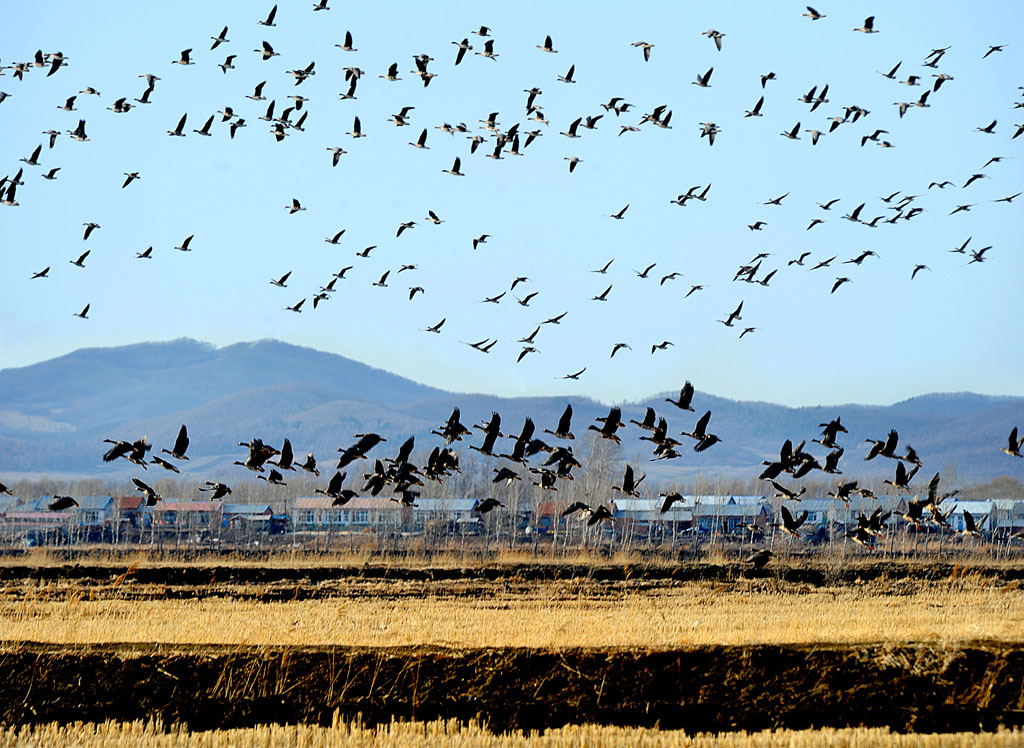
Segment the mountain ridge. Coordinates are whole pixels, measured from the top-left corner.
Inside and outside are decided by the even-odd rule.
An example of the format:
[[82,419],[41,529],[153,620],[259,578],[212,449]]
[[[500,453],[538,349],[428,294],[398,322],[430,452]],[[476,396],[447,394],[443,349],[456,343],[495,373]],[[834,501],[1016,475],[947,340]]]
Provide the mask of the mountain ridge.
[[[538,431],[553,427],[567,402],[573,403],[575,433],[586,433],[586,425],[609,408],[593,399],[540,396],[511,398],[478,393],[451,393],[333,354],[270,339],[218,347],[188,338],[173,341],[106,348],[85,348],[27,367],[0,370],[0,471],[27,474],[112,474],[130,467],[100,462],[103,438],[132,439],[147,433],[157,449],[171,441],[181,423],[188,423],[194,452],[209,469],[224,470],[241,454],[237,444],[256,436],[273,443],[289,436],[297,453],[315,452],[322,461],[359,432],[376,431],[397,440],[416,435],[418,447],[439,441],[429,435],[460,405],[467,426],[486,419],[493,410],[502,413],[502,431],[517,434],[526,416],[533,417]],[[900,431],[900,452],[911,443],[931,468],[955,467],[961,476],[981,480],[1007,474],[1024,476],[1022,466],[999,452],[1012,426],[1024,424],[1024,397],[981,395],[972,392],[922,394],[886,406],[851,404],[790,407],[763,401],[738,401],[697,391],[693,413],[681,411],[663,401],[679,392],[669,391],[622,405],[623,419],[641,420],[645,407],[652,407],[669,421],[671,435],[690,428],[703,411],[713,410],[709,430],[722,436],[722,443],[699,455],[685,443],[677,460],[646,464],[653,476],[709,474],[730,477],[757,475],[762,461],[774,458],[784,438],[809,441],[819,433],[818,424],[840,415],[851,433],[840,441],[846,446],[845,461],[859,460],[854,473],[878,475],[892,467],[883,461],[863,462],[868,438],[884,438],[891,427]],[[621,452],[625,459],[649,460],[650,448],[629,425]]]

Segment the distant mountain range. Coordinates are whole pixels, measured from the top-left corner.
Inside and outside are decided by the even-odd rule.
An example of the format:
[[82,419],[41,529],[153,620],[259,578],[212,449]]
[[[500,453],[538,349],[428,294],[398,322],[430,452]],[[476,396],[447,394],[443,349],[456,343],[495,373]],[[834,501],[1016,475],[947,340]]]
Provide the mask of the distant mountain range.
[[[181,423],[188,424],[191,439],[189,468],[202,468],[205,478],[232,470],[231,461],[245,456],[238,444],[256,436],[277,445],[287,436],[298,454],[312,451],[323,464],[330,464],[336,448],[350,444],[354,433],[373,431],[386,435],[395,446],[411,434],[424,449],[441,442],[429,430],[438,428],[458,405],[465,425],[479,423],[499,411],[504,432],[518,433],[527,415],[541,428],[553,429],[568,400],[554,397],[512,398],[445,392],[336,355],[275,341],[241,343],[221,348],[188,339],[79,351],[28,367],[0,370],[0,474],[113,477],[131,471],[126,461],[103,464],[104,438],[133,440],[145,433],[158,450],[171,445]],[[679,392],[657,394],[644,401],[622,405],[624,419],[641,420],[648,405],[668,419],[671,434],[690,429],[706,409],[713,413],[709,429],[723,440],[705,453],[693,453],[686,438],[681,457],[669,462],[649,463],[651,448],[634,425],[623,429],[622,459],[643,461],[652,478],[750,477],[758,473],[762,460],[772,459],[785,439],[806,439],[815,455],[826,451],[809,441],[819,434],[818,424],[839,416],[850,433],[839,440],[847,448],[842,467],[854,476],[876,476],[893,471],[891,460],[863,462],[868,438],[883,439],[891,428],[900,431],[900,449],[911,443],[925,463],[924,471],[955,469],[960,481],[984,481],[1003,475],[1024,478],[1024,462],[998,452],[1014,424],[1024,428],[1024,398],[957,393],[923,395],[888,406],[838,405],[794,408],[762,402],[741,402],[696,392],[693,413],[681,411],[663,400]],[[585,398],[571,400],[574,410],[573,428],[579,441],[595,417],[606,414],[609,406]],[[476,431],[467,443],[480,443]]]

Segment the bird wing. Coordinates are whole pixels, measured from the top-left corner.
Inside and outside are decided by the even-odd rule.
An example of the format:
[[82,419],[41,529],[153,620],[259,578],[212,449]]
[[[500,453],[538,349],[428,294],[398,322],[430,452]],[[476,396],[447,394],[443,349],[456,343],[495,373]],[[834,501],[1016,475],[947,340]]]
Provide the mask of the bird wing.
[[179,455],[184,455],[189,445],[189,438],[187,434],[187,429],[185,424],[182,424],[177,437],[175,441],[174,448],[175,453]]

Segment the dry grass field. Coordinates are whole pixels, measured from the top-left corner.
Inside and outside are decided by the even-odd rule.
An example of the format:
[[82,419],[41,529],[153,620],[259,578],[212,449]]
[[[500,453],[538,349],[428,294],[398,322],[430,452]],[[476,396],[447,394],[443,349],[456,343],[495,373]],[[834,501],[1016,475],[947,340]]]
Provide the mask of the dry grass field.
[[298,746],[305,748],[365,748],[426,748],[621,748],[626,745],[647,748],[806,748],[825,745],[836,748],[1015,748],[1024,742],[1024,732],[1003,730],[993,733],[897,734],[885,729],[852,728],[797,731],[791,730],[688,735],[680,731],[594,726],[573,726],[536,733],[494,734],[476,724],[463,725],[453,720],[423,723],[393,723],[373,729],[350,723],[337,723],[330,727],[272,725],[243,729],[191,732],[177,727],[166,732],[160,725],[142,722],[62,725],[54,724],[0,729],[0,748],[24,748],[40,746],[80,746],[84,748],[121,748],[125,746],[149,746],[153,748],[227,748],[234,745],[255,748],[282,748]]
[[[1024,569],[1019,565],[892,564],[879,561],[831,567],[800,559],[756,571],[743,564],[635,564],[612,560],[530,565],[517,558],[495,565],[459,565],[453,557],[433,566],[319,563],[235,564],[229,560],[60,563],[44,557],[36,564],[0,563],[0,725],[0,745],[520,745],[789,745],[1021,745],[1022,733],[995,732],[999,726],[1024,726]],[[892,736],[887,729],[912,732],[980,730],[985,734]],[[89,719],[94,725],[15,727],[24,723],[69,722]],[[681,727],[692,731],[724,731],[717,739],[671,731]],[[814,726],[879,728],[791,732]],[[268,723],[300,725],[232,730]],[[731,733],[768,727],[779,733]],[[111,697],[128,688],[137,698]]]
[[935,582],[889,581],[818,587],[761,579],[721,582],[625,582],[610,584],[573,580],[514,585],[507,581],[465,582],[356,581],[322,586],[303,600],[260,602],[258,588],[226,587],[212,595],[183,599],[164,599],[165,587],[133,585],[130,580],[104,587],[20,582],[0,586],[0,628],[4,640],[62,643],[108,643],[121,642],[186,644],[501,647],[628,647],[671,648],[719,645],[890,642],[1020,641],[1024,627],[1024,599],[1019,582],[996,582],[968,575]]

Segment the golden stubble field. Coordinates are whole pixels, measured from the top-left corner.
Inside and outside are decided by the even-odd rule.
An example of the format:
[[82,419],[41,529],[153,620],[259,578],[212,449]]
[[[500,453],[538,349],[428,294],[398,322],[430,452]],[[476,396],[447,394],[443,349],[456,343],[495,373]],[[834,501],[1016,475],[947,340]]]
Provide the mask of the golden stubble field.
[[161,585],[133,585],[131,581],[105,586],[17,581],[0,585],[0,629],[3,640],[60,643],[165,643],[176,644],[509,647],[618,647],[671,648],[721,645],[893,642],[1020,641],[1024,633],[1024,598],[1019,581],[1006,582],[969,575],[930,582],[888,580],[849,585],[814,586],[761,579],[742,579],[732,582],[636,582],[602,583],[569,579],[512,585],[506,580],[464,582],[354,581],[294,588],[304,599],[260,601],[262,586],[223,586],[201,590],[187,599],[167,599]]
[[642,748],[813,748],[820,746],[842,748],[1017,748],[1024,740],[1023,732],[1002,730],[994,733],[898,734],[882,728],[791,730],[688,735],[682,731],[585,725],[552,729],[542,732],[495,734],[477,724],[464,725],[451,720],[422,723],[393,723],[373,728],[343,721],[330,727],[269,725],[254,728],[195,732],[143,722],[63,725],[56,724],[0,729],[0,748],[24,748],[42,746],[80,746],[84,748],[123,748],[127,746],[148,746],[152,748],[227,748],[234,745],[250,748],[427,748],[622,748],[627,745]]
[[[997,729],[1019,724],[1024,695],[1015,683],[1024,661],[1024,570],[1018,565],[872,564],[823,568],[803,561],[756,571],[747,566],[536,565],[512,564],[491,567],[333,566],[322,562],[306,566],[155,562],[27,565],[0,564],[0,665],[7,668],[9,695],[0,697],[8,727],[0,727],[0,745],[313,746],[323,745],[596,746],[869,746],[1024,745],[1023,733]],[[116,691],[130,684],[144,689],[145,707],[124,710],[115,699],[98,709],[84,673],[98,667],[96,688]],[[774,732],[695,735],[650,725],[707,730],[778,728]],[[875,728],[786,730],[810,725],[871,725]],[[949,735],[895,734],[881,724],[907,731],[949,730]],[[927,696],[923,707],[907,696],[920,687]],[[884,695],[887,686],[904,695],[892,701]],[[52,724],[82,719],[85,714],[93,724]],[[870,693],[873,715],[861,712]]]

